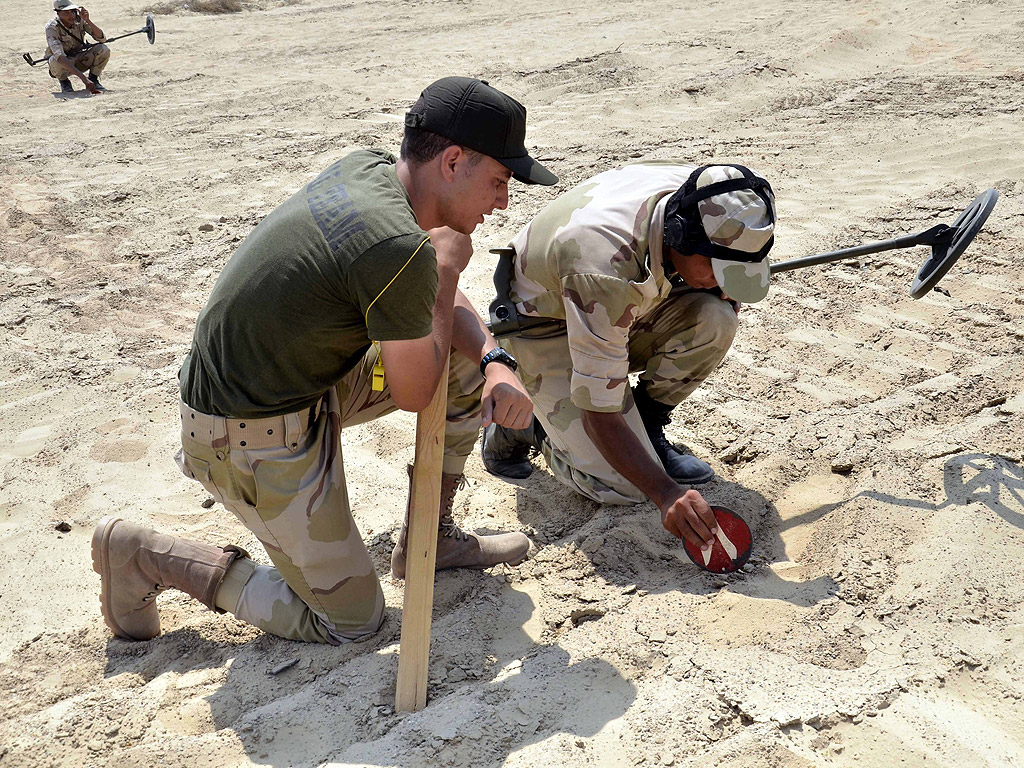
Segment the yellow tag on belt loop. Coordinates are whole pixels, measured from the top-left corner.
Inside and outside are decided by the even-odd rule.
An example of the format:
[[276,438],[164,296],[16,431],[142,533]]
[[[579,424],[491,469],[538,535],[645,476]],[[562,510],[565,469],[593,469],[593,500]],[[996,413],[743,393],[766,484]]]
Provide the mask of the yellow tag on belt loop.
[[371,377],[371,390],[377,392],[381,392],[385,389],[386,378],[385,369],[382,360],[380,346],[378,342],[374,341],[373,343],[377,350],[377,358],[372,368]]
[[[376,341],[372,341],[377,352],[377,356],[371,372],[371,391],[380,392],[384,390],[386,383],[386,374],[382,358],[380,342]],[[367,308],[366,317],[368,318],[370,308],[400,275],[424,245],[429,241],[429,237],[422,241],[402,267],[373,300],[372,300]]]

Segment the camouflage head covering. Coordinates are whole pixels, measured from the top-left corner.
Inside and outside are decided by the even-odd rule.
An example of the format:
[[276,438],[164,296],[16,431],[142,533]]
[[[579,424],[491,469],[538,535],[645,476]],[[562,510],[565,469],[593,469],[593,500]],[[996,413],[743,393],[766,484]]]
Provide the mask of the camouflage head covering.
[[[770,281],[770,268],[767,254],[773,244],[775,217],[774,197],[771,188],[765,180],[742,166],[716,165],[697,169],[670,202],[666,215],[666,239],[676,250],[702,253],[710,258],[715,278],[724,294],[737,301],[751,303],[762,300],[767,294]],[[701,191],[713,186],[720,191],[702,199]],[[700,229],[694,220],[699,216]]]

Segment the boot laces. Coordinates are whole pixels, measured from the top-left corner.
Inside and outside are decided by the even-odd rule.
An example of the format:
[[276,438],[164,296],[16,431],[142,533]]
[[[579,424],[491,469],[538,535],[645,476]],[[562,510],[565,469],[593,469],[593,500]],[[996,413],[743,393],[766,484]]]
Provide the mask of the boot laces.
[[670,442],[661,430],[658,430],[656,434],[651,437],[652,443],[656,449],[660,452],[678,451],[675,445]]
[[688,446],[681,444],[677,444],[671,441],[659,430],[656,435],[651,436],[651,442],[660,458],[663,454],[670,457],[673,453],[679,456],[692,456],[693,452]]
[[155,599],[157,596],[159,594],[167,588],[161,584],[156,584],[153,589],[147,592],[142,598],[142,603],[147,603]]
[[453,538],[457,541],[466,541],[470,540],[470,535],[459,527],[455,522],[452,515],[455,495],[461,489],[467,486],[467,482],[463,474],[457,482],[453,483],[441,500],[441,514],[439,518],[439,532],[443,537]]

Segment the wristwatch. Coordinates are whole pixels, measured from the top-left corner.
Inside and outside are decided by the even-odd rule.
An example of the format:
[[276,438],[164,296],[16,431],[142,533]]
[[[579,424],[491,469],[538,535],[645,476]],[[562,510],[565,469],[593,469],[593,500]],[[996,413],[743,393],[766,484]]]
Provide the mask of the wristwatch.
[[483,356],[480,365],[480,370],[482,375],[486,376],[485,370],[487,365],[493,362],[497,362],[509,367],[512,371],[516,371],[518,367],[518,363],[512,355],[501,347],[496,347]]

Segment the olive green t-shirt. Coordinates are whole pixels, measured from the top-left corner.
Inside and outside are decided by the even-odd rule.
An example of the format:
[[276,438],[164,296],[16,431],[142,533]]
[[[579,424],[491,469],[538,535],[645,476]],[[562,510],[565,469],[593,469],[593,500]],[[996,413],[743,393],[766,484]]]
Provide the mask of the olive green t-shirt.
[[262,220],[229,259],[197,321],[192,346],[179,374],[181,399],[203,413],[238,418],[253,418],[291,413],[312,405],[361,358],[372,340],[419,339],[431,333],[433,305],[437,287],[436,255],[425,234],[418,226],[407,194],[397,177],[394,155],[385,152],[357,151],[338,161]]

